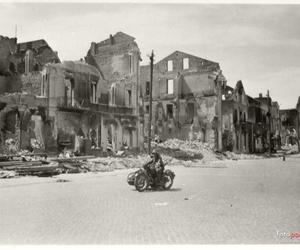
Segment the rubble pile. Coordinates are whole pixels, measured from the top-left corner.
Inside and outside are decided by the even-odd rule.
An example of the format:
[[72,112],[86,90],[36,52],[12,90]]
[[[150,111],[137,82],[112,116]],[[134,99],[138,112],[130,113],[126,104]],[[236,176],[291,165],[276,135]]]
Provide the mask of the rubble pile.
[[169,156],[178,160],[187,161],[201,160],[206,162],[209,161],[215,161],[221,159],[216,154],[213,149],[209,144],[197,141],[187,141],[176,139],[169,139],[164,142],[157,144],[157,149],[161,154]]
[[103,158],[105,157],[100,157],[92,159],[89,159],[86,164],[90,171],[95,172],[103,172],[112,171],[118,169],[122,169],[135,168],[142,167],[146,162],[150,160],[150,157],[146,155],[139,155],[132,157],[127,156],[121,157],[109,157]]
[[282,146],[282,150],[286,153],[284,154],[295,154],[299,152],[298,147],[298,145],[296,144],[293,145],[289,144],[288,145]]
[[265,158],[265,155],[246,154],[240,153],[238,154],[233,152],[227,151],[225,152],[222,153],[222,154],[224,157],[224,159],[235,160],[240,160],[261,159]]
[[15,171],[11,171],[5,170],[4,171],[0,171],[0,178],[14,178],[16,176],[16,172]]

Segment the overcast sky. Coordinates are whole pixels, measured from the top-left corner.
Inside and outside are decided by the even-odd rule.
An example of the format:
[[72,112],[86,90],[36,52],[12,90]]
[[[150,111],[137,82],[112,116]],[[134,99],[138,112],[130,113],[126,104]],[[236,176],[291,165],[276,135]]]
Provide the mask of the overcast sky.
[[0,34],[5,36],[14,37],[16,24],[18,41],[22,42],[44,38],[54,50],[57,50],[62,60],[77,60],[85,56],[92,41],[99,42],[109,37],[109,35],[121,31],[135,37],[142,54],[143,64],[148,63],[147,55],[154,49],[156,62],[176,50],[185,52],[214,61],[219,62],[229,85],[234,86],[238,80],[242,80],[247,94],[256,97],[261,91],[264,95],[269,88],[272,99],[278,101],[281,108],[294,108],[300,93],[300,5],[247,5],[161,4],[145,4],[63,3],[48,4],[44,3],[28,3],[22,4],[0,3]]

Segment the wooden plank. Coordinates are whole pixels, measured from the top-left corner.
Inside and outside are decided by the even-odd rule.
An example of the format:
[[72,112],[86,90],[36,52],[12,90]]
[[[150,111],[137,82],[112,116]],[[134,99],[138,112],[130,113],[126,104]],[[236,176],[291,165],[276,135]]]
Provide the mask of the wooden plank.
[[52,158],[48,160],[59,162],[72,162],[76,161],[85,160],[89,159],[96,158],[95,156],[81,156],[77,157],[63,158]]

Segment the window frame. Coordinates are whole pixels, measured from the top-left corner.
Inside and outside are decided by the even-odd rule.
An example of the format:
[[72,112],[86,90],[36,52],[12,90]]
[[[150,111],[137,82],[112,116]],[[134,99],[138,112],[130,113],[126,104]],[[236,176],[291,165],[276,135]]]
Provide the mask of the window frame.
[[[166,92],[169,96],[170,95],[174,94],[174,79],[167,79],[166,84]],[[169,83],[172,83],[172,92],[169,92],[170,87],[169,89]]]
[[[190,64],[189,63],[189,58],[187,57],[185,58],[182,59],[183,66],[182,64],[183,70],[189,69]],[[185,63],[186,61],[187,63],[188,64]],[[187,67],[184,66],[188,65],[187,66]]]
[[172,72],[174,69],[173,60],[168,60],[167,63],[167,70],[168,72]]

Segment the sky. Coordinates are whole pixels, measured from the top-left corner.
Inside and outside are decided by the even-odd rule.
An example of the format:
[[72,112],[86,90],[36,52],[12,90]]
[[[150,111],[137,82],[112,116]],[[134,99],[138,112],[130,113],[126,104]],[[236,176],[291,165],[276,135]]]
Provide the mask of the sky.
[[300,92],[300,5],[226,4],[155,4],[109,3],[2,3],[0,5],[0,35],[11,37],[15,37],[15,25],[17,25],[17,34],[18,42],[23,42],[40,39],[45,39],[53,50],[57,51],[61,60],[78,60],[86,55],[92,41],[99,42],[120,31],[135,37],[142,54],[142,64],[149,64],[148,55],[154,50],[155,62],[178,50],[219,63],[228,85],[234,87],[238,80],[242,80],[246,93],[255,98],[261,93],[266,94],[268,89],[273,100],[278,102],[281,109],[295,108]]

